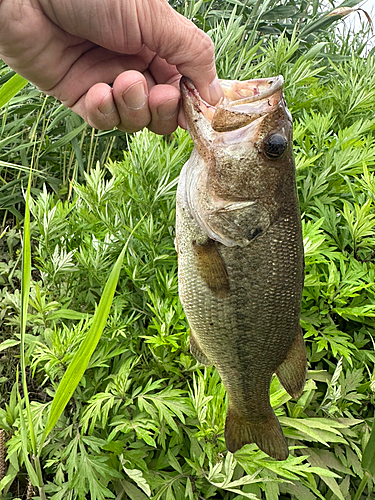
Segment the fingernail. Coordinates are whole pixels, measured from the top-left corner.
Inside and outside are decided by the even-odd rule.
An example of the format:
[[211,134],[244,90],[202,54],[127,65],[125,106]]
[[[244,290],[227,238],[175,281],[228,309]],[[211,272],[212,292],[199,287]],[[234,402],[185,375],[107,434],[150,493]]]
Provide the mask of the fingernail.
[[178,99],[172,99],[164,103],[157,108],[157,113],[160,119],[163,120],[169,120],[174,117],[177,113],[179,108],[178,105]]
[[115,108],[113,100],[112,94],[109,94],[108,96],[104,98],[102,102],[98,107],[99,110],[102,114],[107,115],[112,114],[110,113],[114,112]]
[[123,93],[123,98],[126,105],[129,109],[134,110],[138,110],[142,108],[146,104],[147,98],[145,91],[144,84],[140,82],[139,83],[133,84],[128,90]]
[[215,78],[209,86],[209,93],[211,101],[212,104],[216,104],[223,96],[224,94],[218,78],[217,75]]

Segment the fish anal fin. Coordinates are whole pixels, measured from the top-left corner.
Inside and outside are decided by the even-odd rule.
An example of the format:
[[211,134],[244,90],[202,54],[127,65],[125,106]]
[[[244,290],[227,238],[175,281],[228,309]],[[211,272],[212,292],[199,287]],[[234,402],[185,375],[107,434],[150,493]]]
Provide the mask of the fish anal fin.
[[246,444],[256,443],[259,448],[271,457],[277,460],[286,460],[289,454],[288,446],[280,425],[273,411],[270,413],[269,418],[259,422],[250,421],[246,419],[233,408],[229,404],[226,421],[225,430],[225,438],[227,449],[233,453]]
[[212,364],[202,350],[198,344],[194,336],[193,330],[191,328],[190,341],[190,349],[191,353],[196,360],[197,361],[202,364],[206,366],[208,366],[212,365]]
[[277,369],[276,374],[280,382],[293,399],[297,399],[301,396],[305,384],[307,368],[306,350],[301,329],[299,329],[296,335],[292,345],[285,360]]
[[229,290],[229,281],[226,268],[222,258],[217,248],[217,243],[211,239],[208,239],[205,243],[201,244],[193,241],[193,247],[197,269],[198,273],[204,281],[215,297],[219,298],[224,298],[228,296]]

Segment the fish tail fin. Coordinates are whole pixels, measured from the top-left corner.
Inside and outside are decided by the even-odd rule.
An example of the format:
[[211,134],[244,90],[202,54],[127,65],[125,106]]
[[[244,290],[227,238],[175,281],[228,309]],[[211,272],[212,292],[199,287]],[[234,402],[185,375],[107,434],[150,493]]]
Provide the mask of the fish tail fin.
[[225,431],[225,438],[227,449],[233,453],[246,444],[256,443],[261,450],[277,460],[284,460],[288,457],[289,453],[288,447],[280,425],[273,410],[268,419],[260,422],[254,422],[247,420],[237,412],[233,407],[229,406],[226,420]]
[[276,374],[280,382],[292,398],[297,399],[301,396],[305,384],[307,369],[306,351],[302,331],[299,327],[292,345],[284,362],[277,369]]

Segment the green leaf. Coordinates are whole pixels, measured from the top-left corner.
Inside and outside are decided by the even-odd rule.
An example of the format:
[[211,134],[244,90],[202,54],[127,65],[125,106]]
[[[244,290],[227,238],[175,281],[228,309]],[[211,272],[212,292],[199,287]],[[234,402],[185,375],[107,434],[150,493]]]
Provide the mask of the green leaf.
[[271,20],[276,20],[288,18],[294,16],[298,11],[297,7],[292,5],[282,5],[274,8],[263,13],[261,17],[262,19]]
[[87,318],[89,316],[87,313],[83,313],[78,311],[63,308],[48,315],[48,320],[52,321],[61,319],[65,319],[78,320]]
[[323,48],[327,43],[328,42],[320,42],[316,44],[303,56],[305,60],[310,60],[314,59],[321,51]]
[[21,407],[20,413],[21,433],[21,439],[23,455],[24,462],[31,481],[34,486],[38,486],[39,482],[38,477],[29,459],[28,453],[27,438],[27,429],[25,420],[23,414],[23,408]]
[[49,146],[46,149],[42,154],[41,157],[50,153],[50,152],[68,144],[84,130],[87,128],[87,123],[85,122],[73,130],[69,132],[59,139],[55,141]]
[[0,352],[9,348],[20,344],[20,341],[18,340],[12,339],[8,339],[6,340],[0,344]]
[[[27,428],[23,413],[23,406],[24,400],[21,398],[19,390],[17,385],[17,395],[19,407],[20,428],[21,442],[21,450],[22,448],[24,462],[31,481],[34,486],[39,486],[40,484],[37,474],[29,459],[28,441],[27,434]],[[17,372],[16,378],[18,381],[18,370]]]
[[167,454],[170,465],[177,471],[181,474],[183,474],[182,468],[181,467],[178,461],[174,455],[171,450],[168,450]]
[[362,461],[362,465],[363,469],[367,471],[375,478],[375,424],[374,426],[375,419],[374,419],[370,436],[369,440],[363,453]]
[[[322,479],[336,496],[337,496],[339,500],[345,500],[342,492],[335,478],[331,477],[327,477],[326,475],[321,475]],[[310,465],[316,466],[322,469],[327,469],[324,462],[317,453],[310,449],[309,450],[310,457],[309,455],[308,461],[312,464]]]
[[139,488],[141,488],[144,492],[149,498],[151,495],[151,490],[146,480],[145,480],[141,471],[136,469],[132,469],[126,468],[123,464],[123,469],[128,476],[137,484]]
[[271,482],[266,482],[264,485],[266,500],[279,500],[280,496],[279,485],[274,481],[269,481]]
[[[325,29],[335,22],[344,17],[344,14],[338,14],[330,16],[329,13],[324,13],[321,17],[308,23],[305,27],[301,32],[301,37],[305,37],[310,34]],[[360,3],[361,0],[348,0],[337,6],[338,7],[342,7],[346,6],[348,7],[352,7]]]
[[[359,317],[375,317],[375,304],[368,304],[368,305],[352,307],[351,307],[336,308],[332,310],[341,316],[351,316],[356,318]],[[373,284],[370,285],[373,286]]]
[[28,81],[16,73],[15,75],[10,78],[6,83],[4,83],[0,89],[0,108],[7,104],[11,98],[15,96],[19,91],[27,85]]
[[[26,201],[23,236],[22,257],[21,301],[20,322],[20,333],[21,337],[20,348],[20,358],[22,385],[24,393],[24,397],[27,414],[28,427],[33,454],[37,456],[37,447],[29,399],[26,372],[25,342],[27,318],[27,313],[29,301],[31,276],[31,253],[30,230],[30,211],[29,207],[32,175],[32,169],[30,171],[26,196]],[[27,454],[25,448],[23,453]],[[39,482],[34,484],[39,484]]]
[[329,442],[337,442],[346,443],[346,439],[342,438],[340,432],[332,426],[332,427],[319,421],[312,418],[308,419],[298,419],[286,417],[279,417],[279,421],[284,425],[286,425],[296,429],[301,432],[305,435],[311,438],[311,440],[319,442],[327,446]]
[[64,409],[79,383],[101,336],[107,320],[116,288],[128,242],[128,240],[117,260],[112,270],[107,282],[93,320],[92,326],[86,336],[72,360],[60,383],[53,400],[43,438],[44,441],[55,425]]
[[121,485],[126,493],[130,498],[132,500],[148,500],[149,497],[148,497],[138,488],[133,484],[128,481],[124,480],[121,480]]

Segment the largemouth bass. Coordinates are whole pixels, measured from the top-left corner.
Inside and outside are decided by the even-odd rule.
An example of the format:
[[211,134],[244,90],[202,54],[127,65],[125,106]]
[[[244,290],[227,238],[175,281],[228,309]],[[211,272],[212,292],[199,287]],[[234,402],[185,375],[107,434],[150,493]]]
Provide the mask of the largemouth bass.
[[293,398],[298,398],[303,390],[306,373],[306,352],[299,320],[304,266],[301,224],[296,188],[292,141],[292,120],[283,96],[283,78],[279,77],[240,82],[223,80],[224,99],[216,108],[204,102],[190,80],[182,77],[181,84],[183,108],[195,147],[190,158],[181,171],[177,194],[176,248],[178,253],[179,293],[191,330],[190,348],[194,357],[205,365],[215,365],[230,397],[225,428],[226,448],[233,453],[245,444],[255,442],[261,450],[280,461],[288,457],[288,446],[269,399],[270,382],[274,372],[286,390]]

